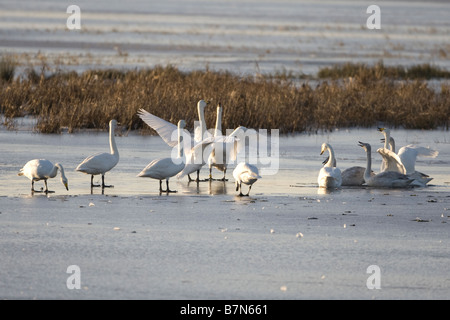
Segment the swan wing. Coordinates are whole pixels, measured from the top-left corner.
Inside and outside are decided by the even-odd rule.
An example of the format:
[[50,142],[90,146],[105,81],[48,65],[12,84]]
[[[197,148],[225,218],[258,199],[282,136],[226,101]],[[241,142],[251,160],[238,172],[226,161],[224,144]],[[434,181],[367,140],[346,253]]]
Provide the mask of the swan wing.
[[341,173],[342,179],[342,185],[345,186],[358,186],[363,185],[365,181],[364,179],[365,167],[355,166],[346,169]]
[[415,163],[418,156],[422,156],[435,158],[440,152],[433,150],[429,148],[411,145],[400,148],[398,155],[405,168],[407,174],[411,174],[415,172]]
[[159,135],[169,146],[174,147],[178,144],[178,140],[173,140],[173,136],[174,137],[178,136],[176,134],[178,129],[177,126],[150,113],[143,109],[140,109],[137,114],[144,122],[159,134]]
[[81,163],[77,166],[76,171],[83,172],[89,174],[102,174],[112,169],[118,162],[118,157],[116,154],[104,153],[99,153],[88,157]]
[[406,170],[399,156],[392,151],[388,149],[384,148],[380,148],[376,151],[382,156],[382,163],[381,172],[390,171],[398,172],[404,174],[406,173]]
[[148,177],[156,179],[166,179],[176,175],[184,168],[184,163],[180,162],[181,163],[175,163],[172,158],[160,158],[154,160],[147,165],[138,175],[138,177]]

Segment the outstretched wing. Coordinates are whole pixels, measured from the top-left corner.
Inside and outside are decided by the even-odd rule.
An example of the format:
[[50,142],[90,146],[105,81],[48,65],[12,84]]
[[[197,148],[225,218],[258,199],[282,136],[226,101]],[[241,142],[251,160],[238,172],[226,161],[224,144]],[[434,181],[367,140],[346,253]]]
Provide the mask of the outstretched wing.
[[177,132],[177,126],[150,113],[143,109],[140,109],[137,114],[145,123],[157,132],[160,136],[169,146],[174,147],[178,144],[178,140],[172,140],[173,137],[177,137],[174,135],[174,131]]

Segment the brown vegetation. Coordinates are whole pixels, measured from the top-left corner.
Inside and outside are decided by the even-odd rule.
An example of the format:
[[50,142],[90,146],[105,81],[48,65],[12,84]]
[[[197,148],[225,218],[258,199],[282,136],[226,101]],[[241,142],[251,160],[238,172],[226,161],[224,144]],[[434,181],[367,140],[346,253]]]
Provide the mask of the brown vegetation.
[[214,127],[215,117],[215,105],[220,102],[223,107],[223,128],[234,128],[240,125],[255,128],[280,129],[280,133],[313,132],[323,129],[330,130],[339,127],[370,127],[381,123],[393,127],[430,129],[449,126],[450,104],[450,86],[444,83],[438,93],[422,80],[408,80],[396,81],[388,77],[378,69],[335,80],[321,80],[312,86],[306,82],[299,84],[298,80],[262,77],[243,77],[224,72],[201,71],[183,72],[171,66],[142,70],[92,70],[79,74],[74,72],[66,73],[62,72],[46,76],[30,71],[27,76],[6,80],[0,80],[0,108],[4,123],[10,124],[13,118],[29,115],[37,118],[36,130],[43,133],[58,133],[65,127],[70,132],[86,128],[107,128],[109,120],[114,118],[129,130],[142,129],[142,133],[152,133],[136,114],[140,107],[173,123],[184,118],[191,130],[197,116],[196,104],[199,99],[210,100],[213,104],[205,112],[208,127]]

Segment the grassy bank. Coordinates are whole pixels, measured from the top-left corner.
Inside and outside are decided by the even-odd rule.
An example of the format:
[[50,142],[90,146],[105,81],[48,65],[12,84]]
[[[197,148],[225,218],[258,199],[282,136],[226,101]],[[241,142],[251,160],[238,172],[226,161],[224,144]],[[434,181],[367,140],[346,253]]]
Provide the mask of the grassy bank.
[[321,80],[319,85],[299,84],[290,78],[242,77],[224,72],[201,71],[183,72],[174,67],[169,66],[143,70],[122,71],[118,70],[92,70],[82,73],[55,73],[48,77],[30,70],[25,77],[0,80],[0,108],[5,125],[13,127],[15,117],[29,115],[37,118],[36,130],[43,133],[56,133],[65,127],[71,132],[86,128],[107,128],[109,119],[115,118],[129,130],[142,129],[142,133],[152,133],[135,114],[140,107],[173,123],[184,118],[191,129],[197,117],[196,104],[199,98],[212,101],[205,114],[208,127],[214,127],[216,103],[223,104],[223,128],[234,128],[240,125],[255,128],[279,128],[281,133],[308,132],[339,127],[370,127],[382,123],[387,126],[419,129],[448,128],[450,119],[450,85],[442,85],[439,93],[430,88],[425,80],[408,80],[398,81],[384,73],[376,66],[354,68],[357,72],[334,77],[328,74],[329,80]]

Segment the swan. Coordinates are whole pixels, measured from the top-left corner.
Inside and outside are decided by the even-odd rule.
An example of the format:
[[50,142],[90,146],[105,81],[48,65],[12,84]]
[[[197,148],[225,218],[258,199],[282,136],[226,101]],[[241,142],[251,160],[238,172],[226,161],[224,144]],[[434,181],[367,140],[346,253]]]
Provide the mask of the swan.
[[329,157],[328,162],[323,166],[319,172],[318,181],[319,187],[330,188],[337,188],[341,187],[342,181],[342,175],[340,169],[334,166],[335,162],[335,157],[334,152],[331,146],[327,143],[323,143],[321,149],[321,156],[327,149],[329,153]]
[[[212,168],[214,167],[224,173],[223,176],[222,181],[226,181],[226,168],[227,170],[226,164],[224,160],[226,155],[226,149],[222,147],[222,153],[223,155],[220,160],[216,158],[216,150],[215,146],[214,146],[210,154],[208,159],[209,173],[209,180],[213,180],[212,175]],[[221,135],[222,135],[222,128],[221,124],[222,112],[222,108],[220,104],[217,107],[216,124],[214,132],[214,136]],[[220,152],[220,148],[218,148],[219,153]]]
[[240,162],[236,167],[233,172],[233,176],[235,180],[236,187],[236,191],[240,191],[239,196],[244,196],[242,193],[242,183],[249,185],[249,189],[247,194],[245,196],[249,196],[250,191],[253,184],[259,179],[261,179],[261,176],[259,174],[258,168],[255,166],[246,162]]
[[404,188],[410,186],[413,179],[401,173],[393,171],[384,171],[372,176],[370,175],[371,169],[371,146],[367,143],[359,142],[359,146],[365,150],[367,154],[367,164],[364,176],[365,181],[367,185],[371,187],[392,188]]
[[116,144],[114,136],[114,131],[117,124],[117,121],[113,119],[109,123],[109,133],[110,153],[100,153],[92,155],[88,157],[84,160],[77,166],[76,171],[91,175],[91,187],[98,187],[101,185],[93,185],[93,179],[94,175],[102,174],[102,188],[108,187],[112,187],[114,186],[105,185],[104,180],[105,173],[109,171],[115,167],[119,161],[119,153]]
[[[395,152],[395,142],[394,138],[390,136],[390,130],[385,128],[378,128],[379,131],[382,132],[385,137],[384,140],[384,149],[386,149],[388,144],[391,152],[387,152],[381,151],[387,155],[383,156],[386,158],[388,163],[396,163],[400,162],[401,166],[395,165],[393,170],[391,169],[390,171],[398,171],[407,175],[415,179],[414,180],[413,185],[420,186],[426,186],[427,183],[433,179],[427,175],[422,173],[415,170],[415,163],[418,156],[422,156],[435,158],[440,152],[428,148],[417,146],[411,144],[400,148],[397,154]],[[388,165],[389,170],[390,169],[391,165]],[[399,170],[395,170],[396,168],[400,168]],[[389,159],[394,157],[394,160]]]
[[[138,177],[147,177],[159,180],[159,192],[177,192],[169,189],[169,178],[174,176],[180,172],[185,166],[184,154],[183,150],[182,141],[182,131],[186,124],[184,120],[180,120],[178,123],[178,157],[181,161],[179,163],[175,163],[172,158],[164,158],[156,159],[150,162],[138,175]],[[166,190],[162,190],[162,180],[166,178]]]
[[35,159],[27,162],[20,170],[18,174],[20,176],[25,176],[31,180],[31,192],[41,192],[34,190],[34,181],[44,180],[45,186],[45,193],[54,192],[48,190],[47,179],[54,178],[57,174],[59,168],[61,176],[61,181],[68,191],[68,180],[65,175],[63,167],[61,164],[57,163],[54,166],[49,160],[43,159]]
[[394,151],[390,149],[390,130],[385,128],[378,128],[378,131],[382,132],[385,137],[384,146],[385,147],[377,149],[377,151],[382,157],[382,161],[380,169],[380,172],[389,171],[400,172],[398,173],[406,174],[406,170],[401,160],[398,155]]
[[[157,132],[160,136],[169,146],[174,147],[177,145],[177,141],[172,140],[172,133],[177,130],[177,126],[158,117],[150,113],[143,109],[138,110],[138,116],[148,125]],[[188,175],[189,181],[194,181],[189,175],[197,170],[197,181],[200,181],[199,177],[200,169],[204,166],[203,156],[203,152],[199,155],[195,154],[201,152],[198,148],[196,153],[191,153],[192,149],[186,149],[186,167],[182,176]],[[194,138],[195,144],[200,143],[207,136],[206,132],[206,124],[204,116],[204,110],[208,103],[203,100],[199,100],[197,104],[197,110],[198,112],[200,125],[195,127],[194,132]],[[201,159],[197,159],[198,155],[202,157]]]

